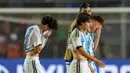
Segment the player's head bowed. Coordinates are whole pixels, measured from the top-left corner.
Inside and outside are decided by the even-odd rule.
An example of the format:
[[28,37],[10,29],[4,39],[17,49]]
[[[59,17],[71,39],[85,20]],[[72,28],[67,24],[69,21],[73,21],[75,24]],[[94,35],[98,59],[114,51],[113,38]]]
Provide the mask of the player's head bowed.
[[81,25],[81,23],[89,22],[92,18],[90,14],[83,12],[79,13],[79,14],[77,18],[77,26]]
[[58,23],[56,19],[52,16],[48,15],[47,15],[43,17],[41,22],[44,26],[45,25],[47,24],[50,29],[52,29],[56,30],[58,27]]
[[97,21],[101,23],[102,27],[104,27],[104,21],[102,17],[97,15],[92,15],[92,19]]

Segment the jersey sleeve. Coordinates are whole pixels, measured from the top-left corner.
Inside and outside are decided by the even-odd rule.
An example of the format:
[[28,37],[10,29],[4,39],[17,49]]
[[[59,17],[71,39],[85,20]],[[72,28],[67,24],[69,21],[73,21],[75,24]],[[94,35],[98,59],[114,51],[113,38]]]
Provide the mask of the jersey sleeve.
[[48,38],[45,38],[44,35],[49,31],[46,31],[41,34],[41,38],[44,38],[42,45],[42,50],[44,48],[47,42]]
[[77,47],[82,47],[82,43],[81,42],[80,37],[75,37],[77,38],[72,38],[72,47],[73,45],[74,49],[77,49]]
[[72,43],[70,39],[69,38],[67,42],[68,46],[67,44],[68,48],[69,49],[73,49]]
[[34,47],[42,44],[41,37],[39,29],[35,29],[33,32],[33,36],[32,34],[34,41]]
[[[81,38],[79,35],[79,34],[75,29],[71,34],[71,35],[68,41],[68,49],[76,50],[77,47],[82,47]],[[77,34],[78,34],[78,35],[77,36]]]

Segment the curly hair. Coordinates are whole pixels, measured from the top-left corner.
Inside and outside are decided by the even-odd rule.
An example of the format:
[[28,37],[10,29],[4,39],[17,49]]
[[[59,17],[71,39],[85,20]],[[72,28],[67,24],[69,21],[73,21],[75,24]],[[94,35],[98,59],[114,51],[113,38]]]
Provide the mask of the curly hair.
[[58,23],[56,19],[52,16],[48,15],[47,15],[43,17],[41,23],[44,25],[48,24],[46,25],[48,25],[50,29],[52,29],[56,30],[58,27]]

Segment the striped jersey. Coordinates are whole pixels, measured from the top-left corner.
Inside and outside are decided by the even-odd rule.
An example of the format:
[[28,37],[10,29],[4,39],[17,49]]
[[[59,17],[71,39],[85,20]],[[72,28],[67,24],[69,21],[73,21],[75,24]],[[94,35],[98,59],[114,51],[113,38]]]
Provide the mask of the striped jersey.
[[[78,45],[84,47],[82,48],[92,56],[94,56],[94,51],[93,53],[94,47],[94,34],[92,33],[88,33],[85,31],[84,33],[80,31],[78,30],[80,29],[75,28],[72,32],[69,39],[68,40],[68,49],[72,49],[73,47],[73,50],[77,48],[74,48],[74,45],[76,45],[76,42],[79,44],[75,47],[79,46]],[[75,44],[72,43],[74,42]]]
[[92,56],[94,56],[94,51],[93,53],[94,49],[94,34],[92,33],[88,33],[87,44],[86,43],[87,47],[84,49]]
[[50,30],[46,30],[48,31],[44,31],[41,35],[41,38],[44,38],[42,45],[42,48],[44,48],[47,42],[48,38],[49,37],[45,38],[44,35]]
[[[76,50],[77,45],[78,46],[82,46],[84,50],[90,54],[92,56],[94,56],[94,51],[93,53],[94,45],[94,40],[93,42],[94,38],[94,34],[92,33],[86,33],[86,30],[84,33],[80,31],[78,30],[80,29],[75,28],[70,35],[70,38],[68,40],[68,49],[75,50]],[[96,73],[97,73],[97,69],[95,63],[92,61],[90,65],[92,66],[95,72]]]
[[[94,34],[92,33],[88,33],[87,45],[88,45],[86,49],[87,52],[92,56],[94,56]],[[92,61],[90,64],[93,69],[94,69],[95,73],[97,73],[97,69],[95,64],[96,63]]]
[[37,46],[41,44],[42,44],[41,38],[41,34],[42,32],[38,26],[39,25],[35,25],[28,27],[25,35],[24,43],[25,47],[25,51],[28,52],[32,51],[34,48],[33,47]]
[[[84,50],[90,54],[92,56],[94,56],[94,51],[93,53],[94,45],[94,40],[93,42],[94,38],[94,34],[92,33],[86,33],[86,30],[84,33],[80,31],[78,30],[80,29],[75,28],[70,35],[70,38],[68,40],[68,49],[75,50],[76,50],[77,45],[78,46],[82,46]],[[94,62],[92,61],[90,65],[92,66],[95,72],[96,73],[97,73],[97,69]]]
[[82,46],[85,51],[87,51],[87,49],[86,49],[88,45],[87,44],[88,35],[85,30],[85,32],[78,31],[80,30],[77,28],[75,28],[70,35],[70,38],[68,40],[68,49],[75,50],[76,50],[76,47],[81,46]]
[[[94,56],[94,34],[92,33],[88,33],[87,45],[88,45],[86,49],[87,52],[92,56]],[[92,61],[90,64],[93,69],[94,69],[95,73],[97,73],[97,69],[95,64],[96,63]]]

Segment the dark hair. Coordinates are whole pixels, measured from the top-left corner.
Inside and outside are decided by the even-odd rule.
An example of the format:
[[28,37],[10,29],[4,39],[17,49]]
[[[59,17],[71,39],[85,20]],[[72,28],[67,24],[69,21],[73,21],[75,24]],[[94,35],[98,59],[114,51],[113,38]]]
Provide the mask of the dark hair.
[[48,25],[50,29],[55,29],[55,31],[58,27],[58,23],[56,19],[52,16],[48,15],[47,15],[43,17],[41,23],[44,25],[48,24],[46,25]]
[[91,15],[87,13],[83,12],[79,13],[79,14],[77,18],[77,26],[81,25],[81,22],[83,22],[83,23],[88,21],[91,20]]
[[101,23],[101,24],[104,28],[104,21],[102,17],[97,15],[93,15],[92,18],[93,19]]
[[90,4],[86,3],[85,3],[81,5],[80,6],[80,10],[81,12],[82,8],[86,8],[90,7]]

